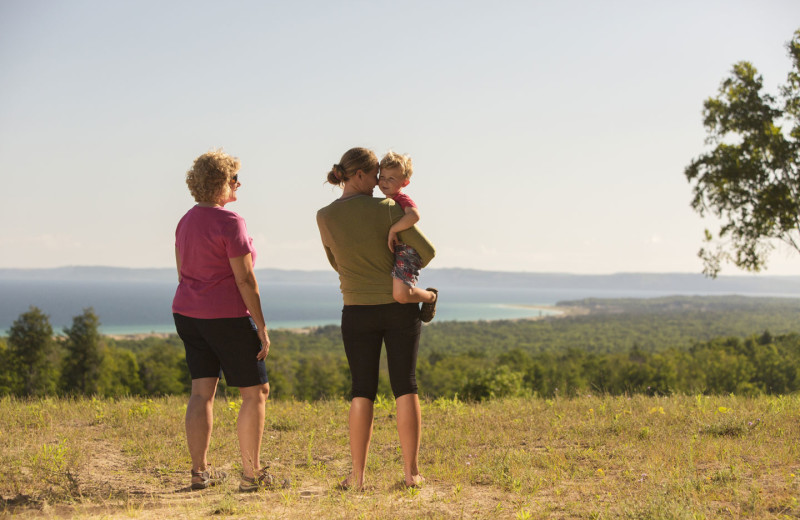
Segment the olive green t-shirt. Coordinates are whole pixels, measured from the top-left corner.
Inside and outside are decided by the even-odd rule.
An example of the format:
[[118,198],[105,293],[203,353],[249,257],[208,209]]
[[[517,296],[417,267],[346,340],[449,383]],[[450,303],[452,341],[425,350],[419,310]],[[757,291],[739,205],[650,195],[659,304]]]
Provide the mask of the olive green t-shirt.
[[[366,195],[357,195],[346,199],[338,199],[317,212],[317,222],[326,254],[331,265],[339,273],[340,287],[345,305],[379,305],[393,302],[391,273],[394,263],[394,256],[387,246],[389,227],[404,215],[403,210],[392,199],[376,198]],[[435,255],[435,248],[415,226],[399,233],[399,240],[414,248],[421,258],[423,268]]]

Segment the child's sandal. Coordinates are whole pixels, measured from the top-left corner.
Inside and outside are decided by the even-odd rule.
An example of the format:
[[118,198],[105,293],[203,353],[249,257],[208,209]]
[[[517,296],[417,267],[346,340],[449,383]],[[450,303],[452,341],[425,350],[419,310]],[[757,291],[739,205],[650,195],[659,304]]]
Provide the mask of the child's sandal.
[[420,310],[420,320],[425,323],[429,322],[434,318],[436,311],[436,305],[438,302],[438,290],[434,288],[427,288],[427,290],[435,294],[436,296],[435,300],[431,303],[423,303]]

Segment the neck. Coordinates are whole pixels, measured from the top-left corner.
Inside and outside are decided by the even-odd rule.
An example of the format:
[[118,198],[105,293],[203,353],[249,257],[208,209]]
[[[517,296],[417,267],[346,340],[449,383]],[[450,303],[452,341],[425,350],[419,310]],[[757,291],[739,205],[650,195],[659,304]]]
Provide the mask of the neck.
[[341,198],[346,198],[351,197],[357,195],[364,195],[371,196],[373,191],[369,190],[360,189],[353,185],[353,183],[346,183],[343,189],[343,192]]

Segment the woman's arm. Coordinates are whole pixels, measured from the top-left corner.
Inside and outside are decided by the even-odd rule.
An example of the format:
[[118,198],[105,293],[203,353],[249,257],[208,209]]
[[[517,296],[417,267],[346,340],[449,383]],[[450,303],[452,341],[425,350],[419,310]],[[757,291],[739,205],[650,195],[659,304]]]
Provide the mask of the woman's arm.
[[338,273],[338,265],[331,249],[326,243],[326,236],[329,236],[328,241],[330,241],[330,235],[324,214],[325,212],[325,207],[317,212],[316,219],[322,242],[328,261],[334,270]]
[[335,258],[330,248],[326,246],[323,246],[325,250],[326,255],[330,264],[334,270],[338,273],[338,266],[336,262]]
[[420,219],[420,214],[417,208],[409,206],[409,207],[404,208],[404,215],[390,227],[388,241],[389,249],[394,252],[394,247],[399,241],[397,238],[397,234],[402,231],[409,229],[415,225]]
[[254,272],[251,253],[245,255],[229,259],[234,275],[238,289],[247,308],[258,329],[257,331],[262,347],[257,355],[257,359],[262,360],[266,358],[270,347],[270,343],[262,310],[261,305],[259,289]]
[[175,248],[176,265],[178,274],[178,278],[179,284],[181,281],[181,261],[177,246]]

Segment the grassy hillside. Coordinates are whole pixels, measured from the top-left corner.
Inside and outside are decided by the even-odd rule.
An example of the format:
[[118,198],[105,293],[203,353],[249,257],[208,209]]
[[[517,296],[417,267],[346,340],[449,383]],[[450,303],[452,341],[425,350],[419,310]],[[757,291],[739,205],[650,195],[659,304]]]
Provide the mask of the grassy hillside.
[[[338,492],[334,484],[349,470],[345,400],[306,402],[269,402],[263,456],[287,487],[246,496],[236,492],[236,478],[204,492],[186,492],[190,464],[183,433],[184,398],[96,400],[84,399],[0,400],[0,462],[5,471],[0,483],[0,512],[22,517],[103,518],[191,518],[211,516],[222,518],[511,518],[798,518],[800,489],[800,396],[736,397],[732,396],[604,397],[587,395],[571,399],[498,399],[470,405],[451,398],[424,402],[421,465],[428,482],[418,491],[401,488],[402,474],[392,401],[379,399],[368,471],[369,488],[362,492]],[[210,461],[238,475],[235,424],[238,401],[217,400]]]

